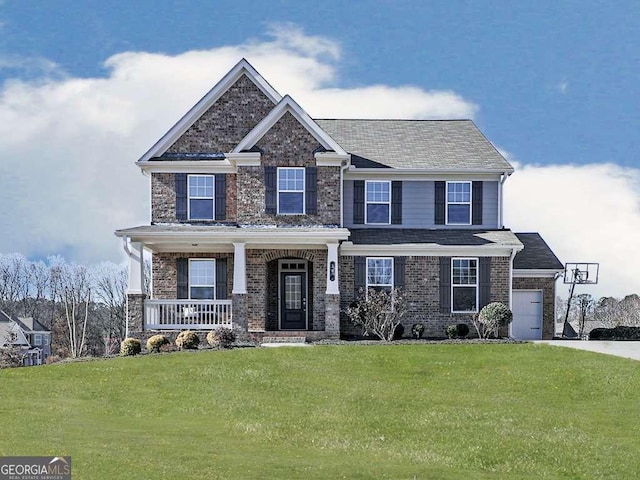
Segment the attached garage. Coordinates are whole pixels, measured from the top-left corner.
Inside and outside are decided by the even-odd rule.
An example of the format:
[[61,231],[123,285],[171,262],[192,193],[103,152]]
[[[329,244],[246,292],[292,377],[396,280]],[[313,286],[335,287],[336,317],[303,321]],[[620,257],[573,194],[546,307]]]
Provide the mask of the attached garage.
[[539,340],[543,338],[543,292],[539,290],[513,290],[512,306],[513,316],[510,337],[521,340]]

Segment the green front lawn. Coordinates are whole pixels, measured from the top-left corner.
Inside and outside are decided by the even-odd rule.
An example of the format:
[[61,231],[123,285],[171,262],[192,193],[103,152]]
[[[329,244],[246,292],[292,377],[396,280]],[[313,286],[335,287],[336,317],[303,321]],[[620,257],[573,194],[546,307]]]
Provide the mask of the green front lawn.
[[640,469],[640,362],[585,352],[533,344],[465,345],[422,345],[342,346],[191,352],[92,361],[0,371],[0,455],[72,455],[73,479],[246,479],[333,478],[446,479],[636,478]]

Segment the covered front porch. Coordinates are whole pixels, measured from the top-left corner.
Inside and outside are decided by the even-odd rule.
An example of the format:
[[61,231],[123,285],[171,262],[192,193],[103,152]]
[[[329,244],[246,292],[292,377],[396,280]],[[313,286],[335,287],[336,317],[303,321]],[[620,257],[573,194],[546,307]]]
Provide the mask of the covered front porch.
[[[184,225],[180,235],[171,235],[156,226],[140,227],[121,232],[129,258],[128,319],[128,335],[146,337],[148,332],[191,330],[206,331],[219,328],[232,328],[246,333],[256,341],[264,337],[303,336],[308,339],[335,338],[339,336],[339,293],[338,250],[340,241],[348,237],[348,230],[335,228],[257,228],[207,227]],[[145,281],[143,254],[146,250],[152,254],[151,281]]]

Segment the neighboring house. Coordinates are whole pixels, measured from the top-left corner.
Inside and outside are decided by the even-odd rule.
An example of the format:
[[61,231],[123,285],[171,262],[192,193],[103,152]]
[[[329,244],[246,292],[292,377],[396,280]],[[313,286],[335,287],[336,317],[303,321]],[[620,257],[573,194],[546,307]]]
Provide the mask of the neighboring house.
[[[206,330],[232,324],[259,340],[264,337],[291,336],[319,339],[358,334],[343,313],[363,288],[402,288],[410,304],[405,327],[421,321],[427,336],[444,336],[446,324],[468,322],[486,303],[499,301],[514,308],[513,335],[520,338],[552,338],[554,326],[555,277],[563,267],[538,234],[515,234],[503,226],[503,185],[514,169],[470,120],[313,120],[292,98],[278,93],[243,59],[136,163],[151,180],[151,224],[116,231],[129,255],[128,334],[144,338],[157,331]],[[152,292],[144,291],[142,251],[152,251]]]
[[46,358],[51,354],[51,332],[36,320],[30,317],[12,317],[0,310],[0,347],[5,347],[11,345],[20,349],[23,355],[23,366],[39,365],[45,362]]

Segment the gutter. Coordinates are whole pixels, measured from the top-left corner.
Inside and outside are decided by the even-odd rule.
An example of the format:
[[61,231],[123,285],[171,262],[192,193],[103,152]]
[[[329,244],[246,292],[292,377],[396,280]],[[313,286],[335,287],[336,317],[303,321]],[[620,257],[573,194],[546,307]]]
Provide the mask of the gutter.
[[499,206],[498,219],[499,228],[504,228],[503,217],[503,186],[509,176],[512,172],[505,171],[501,176],[498,186],[498,202]]

